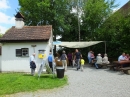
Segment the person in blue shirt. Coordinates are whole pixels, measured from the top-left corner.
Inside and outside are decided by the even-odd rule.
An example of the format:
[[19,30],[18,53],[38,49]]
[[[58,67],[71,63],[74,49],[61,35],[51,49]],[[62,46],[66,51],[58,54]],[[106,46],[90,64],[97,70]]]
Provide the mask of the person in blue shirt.
[[121,53],[123,54],[119,56],[118,59],[119,63],[121,61],[126,61],[125,54],[126,53]]
[[49,65],[53,72],[53,65],[52,67],[53,57],[51,52],[50,52],[48,57],[48,61]]
[[[123,54],[119,56],[118,59],[119,62],[123,61],[127,61],[126,56],[125,58],[125,53],[121,53]],[[121,67],[127,67],[127,64],[122,64]]]

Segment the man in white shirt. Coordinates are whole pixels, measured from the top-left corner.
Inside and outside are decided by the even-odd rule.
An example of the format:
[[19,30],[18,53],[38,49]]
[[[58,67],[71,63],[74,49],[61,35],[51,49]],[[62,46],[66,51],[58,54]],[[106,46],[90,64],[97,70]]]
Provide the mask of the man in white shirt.
[[102,64],[102,59],[101,54],[97,54],[99,55],[96,57],[97,62],[96,60],[95,66],[97,70],[99,68],[98,65],[98,64]]
[[[127,61],[126,56],[125,58],[125,53],[121,53],[123,54],[119,56],[118,60],[119,62],[122,61]],[[122,64],[121,68],[122,67],[127,67],[127,64]]]
[[30,57],[30,62],[31,74],[32,75],[34,76],[35,72],[36,65],[35,60],[35,55],[37,54],[33,53]]
[[118,61],[126,61],[125,54],[126,53],[121,53],[123,54],[119,56]]

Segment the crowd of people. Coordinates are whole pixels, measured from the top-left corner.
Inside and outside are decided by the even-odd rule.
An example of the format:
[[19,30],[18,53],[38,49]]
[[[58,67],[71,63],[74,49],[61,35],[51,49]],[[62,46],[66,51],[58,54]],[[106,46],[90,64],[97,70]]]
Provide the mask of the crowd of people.
[[[78,71],[80,68],[82,72],[83,70],[83,69],[85,62],[84,58],[82,56],[81,52],[77,49],[75,49],[75,52],[71,53],[70,51],[67,55],[66,53],[63,49],[62,53],[60,57],[60,61],[62,62],[62,65],[66,72],[67,70],[67,62],[69,67],[70,66],[74,67],[76,64],[76,70]],[[109,64],[110,62],[108,61],[108,57],[106,53],[105,53],[103,57],[102,56],[100,53],[95,56],[93,51],[89,51],[88,54],[88,64],[94,64],[97,70],[99,68],[99,64]],[[35,62],[34,58],[35,60],[35,53],[33,53],[30,57],[30,62],[31,74],[34,75],[36,66]],[[118,57],[118,61],[123,61],[130,60],[130,58],[129,54],[121,53],[123,54]],[[50,53],[47,59],[48,61],[49,66],[52,70],[53,72],[53,68],[52,63],[55,61],[51,52]]]
[[77,70],[81,69],[80,68],[81,67],[82,67],[81,70],[83,71],[83,66],[85,62],[82,56],[82,55],[78,50],[77,48],[75,51],[75,53],[71,53],[69,52],[66,56],[65,51],[63,51],[61,56],[60,59],[62,62],[63,69],[64,67],[66,72],[67,70],[67,58],[68,60],[68,65],[74,67],[75,63],[77,66]]
[[88,54],[88,63],[90,64],[94,64],[97,70],[99,67],[98,65],[101,64],[109,64],[110,62],[108,60],[107,54],[104,54],[104,55],[103,59],[100,53],[98,54],[97,55],[95,58],[94,53],[93,51],[89,51]]
[[[119,62],[123,61],[127,61],[130,60],[130,55],[129,54],[121,53],[123,54],[119,56],[118,59]],[[120,67],[127,67],[128,65],[129,64],[124,64]]]
[[[68,61],[68,66],[70,66],[74,67],[74,65],[78,66],[76,67],[77,71],[81,68],[81,71],[83,71],[83,67],[85,63],[85,62],[84,58],[83,58],[81,53],[80,53],[78,49],[77,50],[76,48],[74,53],[68,52],[70,53],[66,54],[65,51],[63,51],[61,56],[60,59],[62,62],[63,69],[64,67],[66,72],[67,70],[67,59]],[[92,64],[95,64],[95,66],[98,70],[99,66],[97,65],[102,64],[109,64],[110,62],[108,60],[107,54],[104,54],[104,56],[102,59],[101,54],[98,54],[95,58],[94,52],[93,51],[89,51],[88,54],[88,63],[90,64],[94,63]]]
[[118,61],[125,61],[130,60],[130,55],[129,54],[121,53],[123,54],[119,56]]

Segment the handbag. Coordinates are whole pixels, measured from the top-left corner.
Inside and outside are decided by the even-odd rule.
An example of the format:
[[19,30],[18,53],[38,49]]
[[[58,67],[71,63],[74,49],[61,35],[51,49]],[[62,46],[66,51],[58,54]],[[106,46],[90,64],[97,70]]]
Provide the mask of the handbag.
[[35,69],[36,68],[36,64],[32,61],[31,63],[31,67],[29,68]]

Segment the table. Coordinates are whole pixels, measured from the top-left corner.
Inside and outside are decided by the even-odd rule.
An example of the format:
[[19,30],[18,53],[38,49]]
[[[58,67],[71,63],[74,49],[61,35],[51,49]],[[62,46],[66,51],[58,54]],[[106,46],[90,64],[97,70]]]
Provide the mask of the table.
[[117,70],[123,67],[123,64],[127,64],[130,65],[130,60],[126,61],[119,61],[121,62],[117,61],[113,61],[112,65],[114,66],[112,67],[116,67]]

